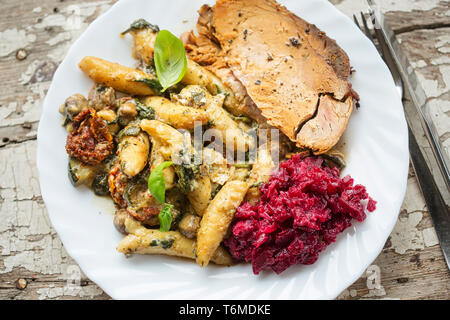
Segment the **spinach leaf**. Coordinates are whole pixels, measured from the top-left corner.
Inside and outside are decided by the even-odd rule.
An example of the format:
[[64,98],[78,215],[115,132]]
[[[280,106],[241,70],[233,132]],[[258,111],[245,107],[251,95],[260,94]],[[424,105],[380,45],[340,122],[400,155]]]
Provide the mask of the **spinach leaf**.
[[164,162],[156,167],[151,173],[148,180],[148,189],[158,202],[163,203],[165,203],[165,183],[163,175],[163,170],[173,164],[173,162],[169,161],[165,162]]
[[155,32],[159,32],[159,27],[148,22],[144,19],[138,19],[133,22],[128,29],[121,33],[123,35],[131,31],[139,30],[141,29],[148,28]]
[[164,205],[162,209],[159,213],[158,216],[160,224],[160,231],[165,232],[169,231],[172,223],[172,219],[171,210],[173,207],[173,205],[168,204],[164,204]]
[[176,84],[182,80],[187,70],[187,60],[184,46],[181,40],[167,30],[161,30],[157,35],[154,48],[154,61],[159,82],[163,88],[162,93],[168,88]]
[[163,88],[158,80],[156,79],[143,78],[141,79],[133,80],[136,82],[141,82],[145,84],[151,89],[153,90],[156,95],[160,95],[161,91]]
[[155,112],[153,108],[149,106],[147,106],[137,100],[136,101],[136,108],[138,112],[138,118],[142,119],[146,119],[151,120],[155,119]]

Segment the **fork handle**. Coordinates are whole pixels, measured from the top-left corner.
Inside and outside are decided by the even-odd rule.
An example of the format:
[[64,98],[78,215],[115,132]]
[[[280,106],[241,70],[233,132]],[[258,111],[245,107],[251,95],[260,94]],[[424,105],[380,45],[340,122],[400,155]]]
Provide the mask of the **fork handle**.
[[414,135],[408,123],[410,157],[417,179],[429,211],[432,215],[433,222],[447,266],[450,270],[450,216],[449,209],[441,195],[422,153]]
[[399,59],[387,35],[385,28],[378,19],[375,14],[375,11],[370,7],[369,12],[380,26],[380,28],[375,27],[376,36],[379,40],[382,51],[390,70],[394,77],[399,76],[402,80],[405,88],[408,92],[415,107],[420,116],[420,121],[430,145],[439,168],[448,190],[450,190],[450,172],[446,160],[445,161],[446,156],[443,154],[441,145],[438,138],[431,126],[429,120],[424,113],[418,101],[419,100],[404,69],[401,64]]

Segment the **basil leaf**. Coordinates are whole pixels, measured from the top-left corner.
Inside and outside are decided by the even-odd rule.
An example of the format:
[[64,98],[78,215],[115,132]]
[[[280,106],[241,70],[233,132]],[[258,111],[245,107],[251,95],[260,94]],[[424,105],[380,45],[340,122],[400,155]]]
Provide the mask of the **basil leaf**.
[[169,231],[172,223],[172,217],[171,210],[174,206],[169,204],[164,204],[164,205],[161,211],[159,212],[158,217],[160,224],[160,231],[165,232]]
[[163,170],[173,164],[173,162],[167,161],[169,162],[164,162],[156,167],[151,173],[148,180],[148,189],[158,202],[163,203],[165,203],[165,183],[163,175]]
[[187,70],[187,60],[184,46],[181,40],[168,31],[166,30],[161,30],[156,37],[154,48],[154,60],[157,74],[159,81],[163,88],[162,93],[168,88],[176,84],[182,80]]

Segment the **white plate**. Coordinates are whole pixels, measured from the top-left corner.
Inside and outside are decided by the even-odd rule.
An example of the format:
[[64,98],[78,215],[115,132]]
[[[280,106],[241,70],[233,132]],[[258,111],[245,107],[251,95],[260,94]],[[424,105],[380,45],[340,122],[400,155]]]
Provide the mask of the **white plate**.
[[114,299],[332,299],[359,278],[380,252],[395,223],[405,193],[408,168],[407,128],[400,98],[395,89],[391,75],[372,44],[349,19],[325,0],[279,1],[293,12],[322,29],[348,53],[352,66],[357,70],[352,79],[353,86],[361,97],[361,108],[354,112],[344,138],[347,145],[347,167],[342,174],[351,174],[355,181],[366,186],[371,196],[378,201],[377,210],[362,224],[357,223],[339,236],[337,242],[326,249],[314,265],[292,267],[279,276],[267,271],[255,277],[249,264],[230,267],[208,266],[205,270],[186,260],[162,256],[135,256],[128,259],[114,250],[122,237],[113,227],[111,214],[89,190],[73,188],[67,177],[67,156],[65,152],[66,133],[62,127],[58,106],[70,95],[76,93],[87,94],[93,83],[79,70],[77,64],[86,55],[96,56],[130,66],[136,64],[131,55],[131,39],[120,39],[119,35],[134,19],[143,18],[177,34],[193,28],[197,19],[197,11],[205,1],[213,5],[214,1],[194,0],[187,1],[179,0],[150,1],[144,0],[121,0],[94,22],[74,44],[55,74],[46,98],[38,132],[37,166],[39,170],[41,190],[52,222],[69,254],[78,262],[84,273]]

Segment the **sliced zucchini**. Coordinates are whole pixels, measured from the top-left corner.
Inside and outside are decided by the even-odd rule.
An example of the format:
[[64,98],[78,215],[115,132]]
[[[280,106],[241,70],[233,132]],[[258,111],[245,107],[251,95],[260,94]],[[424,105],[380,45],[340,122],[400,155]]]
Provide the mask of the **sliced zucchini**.
[[108,174],[106,173],[100,173],[102,174],[97,174],[93,180],[91,187],[95,194],[99,196],[103,196],[111,194],[110,193],[108,179]]

